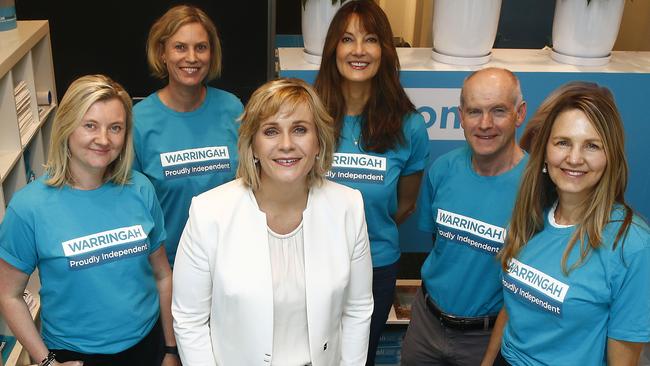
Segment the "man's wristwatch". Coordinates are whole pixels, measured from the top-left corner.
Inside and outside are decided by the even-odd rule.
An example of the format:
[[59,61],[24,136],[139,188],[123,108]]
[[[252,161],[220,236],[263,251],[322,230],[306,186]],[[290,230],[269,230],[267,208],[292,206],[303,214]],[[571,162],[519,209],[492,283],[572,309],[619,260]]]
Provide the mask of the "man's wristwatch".
[[170,354],[178,356],[179,355],[177,346],[165,346],[164,349],[165,354]]

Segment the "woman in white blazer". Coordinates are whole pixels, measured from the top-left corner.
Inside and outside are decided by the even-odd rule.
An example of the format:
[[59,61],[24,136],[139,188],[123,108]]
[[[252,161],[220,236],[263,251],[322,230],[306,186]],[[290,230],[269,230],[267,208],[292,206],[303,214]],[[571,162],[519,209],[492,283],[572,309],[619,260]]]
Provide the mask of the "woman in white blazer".
[[238,148],[240,159],[236,180],[194,197],[190,209],[189,219],[182,235],[174,267],[173,305],[174,327],[183,364],[192,366],[211,365],[235,366],[240,365],[364,365],[367,351],[369,327],[373,304],[371,287],[372,267],[362,199],[360,192],[323,179],[331,166],[334,146],[332,120],[311,86],[298,79],[281,79],[266,83],[253,94],[241,119]]

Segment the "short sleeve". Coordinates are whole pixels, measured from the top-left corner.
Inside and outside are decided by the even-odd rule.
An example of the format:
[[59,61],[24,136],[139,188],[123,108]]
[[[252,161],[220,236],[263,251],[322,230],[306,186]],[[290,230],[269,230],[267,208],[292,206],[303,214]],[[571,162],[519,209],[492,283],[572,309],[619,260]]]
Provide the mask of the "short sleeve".
[[432,204],[435,193],[435,188],[432,179],[432,173],[435,165],[432,165],[425,173],[425,174],[416,206],[417,207],[418,227],[421,231],[433,233],[435,230],[435,223],[432,211]]
[[166,239],[166,232],[164,226],[164,218],[162,210],[152,184],[143,175],[138,178],[142,180],[142,186],[141,191],[151,215],[154,225],[150,234],[149,235],[151,246],[151,251],[152,253],[159,248]]
[[[610,318],[608,326],[608,337],[618,340],[632,342],[650,342],[650,235],[646,232],[642,235],[632,227],[625,244],[622,249],[625,254],[623,259],[619,251],[612,252],[612,276],[610,282],[612,293],[610,309]],[[637,247],[641,246],[640,250],[627,250],[626,246]],[[637,240],[642,242],[633,243],[629,240]]]
[[236,112],[234,116],[235,117],[234,120],[236,125],[239,126],[239,119],[244,112],[244,107],[240,100],[239,99],[235,97],[236,101],[237,101]]
[[401,173],[402,176],[406,175],[410,175],[423,170],[426,166],[429,155],[429,141],[424,119],[420,113],[413,113],[407,116],[405,134],[409,134],[407,138],[410,143],[410,155]]
[[134,156],[132,165],[132,169],[139,172],[143,172],[141,163],[140,159],[142,158],[141,147],[141,140],[140,135],[138,130],[134,125],[133,130],[133,134]]
[[34,227],[25,220],[19,216],[17,212],[9,205],[0,228],[0,258],[19,270],[29,275],[33,272],[38,263],[38,256],[35,239]]

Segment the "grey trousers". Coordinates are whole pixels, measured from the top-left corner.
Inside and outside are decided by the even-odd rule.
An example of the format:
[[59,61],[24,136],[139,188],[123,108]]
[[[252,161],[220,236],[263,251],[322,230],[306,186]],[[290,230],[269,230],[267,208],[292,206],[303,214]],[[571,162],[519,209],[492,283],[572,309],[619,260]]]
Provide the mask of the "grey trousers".
[[411,320],[402,345],[401,366],[440,365],[476,366],[480,364],[488,344],[491,330],[471,330],[465,331],[448,328],[441,324],[440,320],[433,316],[427,307],[421,288],[416,295],[411,312]]

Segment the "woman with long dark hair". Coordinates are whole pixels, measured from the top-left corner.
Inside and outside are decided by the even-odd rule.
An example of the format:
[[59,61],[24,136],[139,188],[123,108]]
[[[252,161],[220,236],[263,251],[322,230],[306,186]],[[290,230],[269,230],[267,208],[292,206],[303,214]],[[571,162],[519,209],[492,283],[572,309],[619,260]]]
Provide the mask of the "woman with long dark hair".
[[338,145],[329,178],[362,191],[368,226],[374,271],[373,290],[375,305],[372,320],[367,364],[373,365],[379,337],[387,318],[393,298],[400,252],[397,225],[403,222],[414,210],[422,174],[428,155],[428,139],[423,119],[409,99],[399,81],[399,62],[389,21],[379,6],[372,1],[347,1],[333,18],[326,37],[320,70],[314,84],[333,118]]

